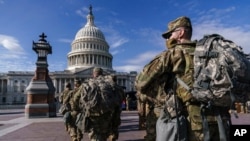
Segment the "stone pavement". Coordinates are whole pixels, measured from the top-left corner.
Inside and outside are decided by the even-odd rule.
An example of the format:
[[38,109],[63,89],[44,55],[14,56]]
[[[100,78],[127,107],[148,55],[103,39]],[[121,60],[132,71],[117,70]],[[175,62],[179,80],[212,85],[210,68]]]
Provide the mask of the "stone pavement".
[[[14,110],[4,110],[0,109],[0,141],[70,141],[70,137],[64,129],[64,125],[62,117],[59,113],[57,117],[51,118],[37,118],[27,119],[24,115],[24,109]],[[123,111],[121,116],[122,122],[120,129],[119,128],[120,134],[119,141],[142,141],[145,134],[145,130],[138,130],[138,118],[137,111]],[[239,118],[232,117],[232,124],[241,124],[250,125],[250,114],[238,114]],[[88,141],[89,139],[85,133],[83,141]]]
[[[22,109],[16,110],[4,110],[0,109],[0,141],[69,141],[71,140],[68,134],[64,129],[64,125],[62,117],[59,113],[57,117],[51,118],[35,118],[29,119],[25,117]],[[142,141],[145,134],[145,130],[138,130],[138,116],[137,111],[122,111],[122,123],[119,130],[120,132],[119,141]],[[89,141],[87,134],[84,134],[84,141]]]

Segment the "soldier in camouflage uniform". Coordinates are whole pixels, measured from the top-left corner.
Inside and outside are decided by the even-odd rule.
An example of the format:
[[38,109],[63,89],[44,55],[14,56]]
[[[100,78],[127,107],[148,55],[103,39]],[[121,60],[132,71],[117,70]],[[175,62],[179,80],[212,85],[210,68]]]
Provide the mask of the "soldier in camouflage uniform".
[[[143,78],[141,77],[148,77],[143,75],[145,74],[140,72],[136,78],[136,87],[138,94],[138,98],[143,109],[142,108],[139,112],[139,115],[144,115],[144,117],[140,117],[145,119],[145,124],[146,134],[144,138],[145,141],[155,141],[156,139],[156,124],[157,120],[160,115],[160,112],[163,107],[164,102],[166,93],[163,90],[165,84],[163,81],[165,77],[160,78],[156,81],[152,82],[151,86],[149,86],[146,88],[141,89],[141,84],[140,84]],[[147,67],[146,65],[143,71],[145,71]],[[162,84],[159,83],[161,82]]]
[[[192,27],[190,19],[187,17],[180,17],[175,20],[170,22],[168,25],[168,31],[161,35],[166,39],[166,43],[168,50],[164,51],[148,64],[142,71],[141,76],[139,74],[137,81],[137,89],[148,96],[156,98],[156,101],[160,101],[161,94],[157,93],[152,96],[148,91],[148,87],[152,86],[155,81],[159,83],[159,79],[164,78],[166,85],[162,85],[164,89],[163,88],[163,92],[168,93],[168,89],[172,87],[177,95],[181,100],[184,106],[184,110],[180,112],[187,117],[189,141],[203,141],[204,139],[202,120],[200,109],[201,103],[195,100],[194,100],[190,92],[188,91],[178,83],[171,83],[175,77],[178,77],[186,83],[190,87],[192,87],[193,81],[193,57],[192,55],[195,49],[196,43],[191,41],[192,31]],[[205,114],[207,120],[209,125],[210,139],[214,141],[220,140],[219,137],[218,126],[215,114],[212,110],[206,109]],[[230,116],[227,109],[221,109],[220,112],[223,118],[223,123],[226,125]],[[228,127],[225,126],[225,130],[229,131]],[[176,84],[174,87],[170,86]]]
[[146,102],[141,101],[141,99],[139,98],[141,94],[140,94],[138,91],[136,95],[137,97],[137,107],[139,119],[139,130],[143,130],[146,129],[146,111],[147,113],[146,108]]
[[79,90],[81,85],[81,81],[80,80],[76,80],[74,86],[75,84],[75,87],[73,91],[70,96],[69,102],[71,107],[70,116],[69,126],[70,128],[70,135],[72,139],[72,141],[81,141],[83,137],[83,133],[82,132],[76,125],[77,115],[81,112],[80,109],[79,105],[80,95]]
[[[113,132],[112,120],[113,116],[112,117],[113,113],[114,112],[110,112],[112,111],[101,114],[97,113],[92,113],[90,112],[88,117],[87,126],[89,127],[86,127],[88,134],[89,137],[91,141],[106,141]],[[103,74],[103,69],[98,67],[95,67],[93,70],[93,77],[92,79],[100,80],[102,79],[106,79],[104,75]],[[116,137],[114,137],[114,140],[116,140]]]
[[117,84],[117,79],[116,75],[110,75],[106,77],[110,77],[112,84],[113,87],[116,95],[116,101],[115,105],[116,105],[113,113],[112,114],[112,129],[111,133],[109,137],[110,141],[114,141],[118,140],[119,136],[119,132],[118,130],[121,123],[121,118],[120,118],[122,110],[121,108],[122,100],[125,99],[125,94],[123,88]]
[[[67,105],[69,102],[69,96],[72,91],[71,84],[70,83],[66,83],[65,88],[65,90],[61,93],[59,97],[59,101],[61,105]],[[68,123],[65,123],[65,130],[68,131],[69,131],[68,128],[69,130],[68,125],[69,127]],[[68,110],[70,110],[69,108]]]

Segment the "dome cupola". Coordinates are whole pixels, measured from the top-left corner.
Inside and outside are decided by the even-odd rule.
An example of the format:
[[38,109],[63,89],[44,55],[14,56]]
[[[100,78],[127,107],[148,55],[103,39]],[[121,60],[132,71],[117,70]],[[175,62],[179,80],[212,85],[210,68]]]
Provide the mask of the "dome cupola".
[[94,21],[94,16],[92,10],[92,6],[89,7],[89,12],[87,16],[87,22],[84,27],[81,28],[76,34],[75,38],[72,43],[71,46],[71,50],[68,54],[67,56],[68,60],[68,66],[67,70],[71,70],[73,71],[78,68],[86,69],[92,67],[100,67],[107,70],[113,70],[112,67],[112,61],[113,57],[109,52],[109,46],[105,39],[104,35],[101,30],[97,27],[95,26]]

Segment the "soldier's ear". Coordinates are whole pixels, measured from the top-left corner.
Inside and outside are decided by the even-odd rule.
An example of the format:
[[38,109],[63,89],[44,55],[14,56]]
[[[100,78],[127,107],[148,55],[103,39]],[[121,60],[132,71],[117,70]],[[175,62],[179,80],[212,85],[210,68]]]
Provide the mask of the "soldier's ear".
[[182,38],[186,33],[184,32],[186,32],[184,28],[180,28],[179,37]]

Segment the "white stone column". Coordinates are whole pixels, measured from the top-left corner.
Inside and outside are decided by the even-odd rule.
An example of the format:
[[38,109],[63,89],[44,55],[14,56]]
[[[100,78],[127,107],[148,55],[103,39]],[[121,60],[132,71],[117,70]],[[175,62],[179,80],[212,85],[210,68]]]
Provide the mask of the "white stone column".
[[56,77],[53,81],[53,84],[56,89],[57,90],[58,90],[57,85]]
[[13,80],[11,79],[10,78],[8,82],[7,80],[7,94],[9,92],[13,92]]
[[90,62],[91,58],[90,60],[91,56],[89,54],[88,57],[88,64],[91,64],[91,60]]
[[59,78],[59,91],[57,92],[61,93],[61,84],[62,86],[61,82],[61,78]]
[[99,66],[100,62],[100,55],[97,55],[97,63]]

